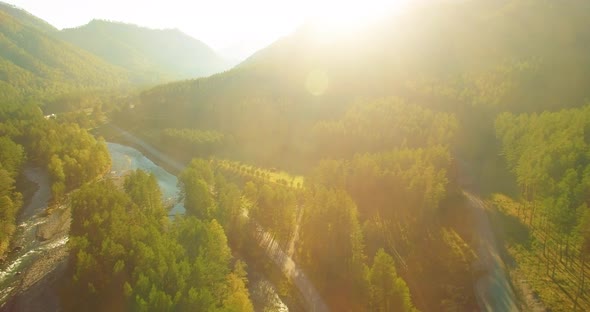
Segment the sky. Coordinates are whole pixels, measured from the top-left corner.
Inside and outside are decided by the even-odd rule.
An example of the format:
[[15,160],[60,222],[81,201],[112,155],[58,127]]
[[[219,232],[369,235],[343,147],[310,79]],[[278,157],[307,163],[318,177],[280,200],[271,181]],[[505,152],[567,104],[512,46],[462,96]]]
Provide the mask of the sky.
[[406,0],[287,0],[178,0],[50,0],[3,0],[28,11],[60,29],[81,26],[93,19],[103,19],[134,24],[151,28],[177,28],[191,36],[202,41],[223,54],[236,57],[251,53],[292,32],[307,20],[321,20],[337,25],[354,24],[362,20],[367,20],[384,14]]

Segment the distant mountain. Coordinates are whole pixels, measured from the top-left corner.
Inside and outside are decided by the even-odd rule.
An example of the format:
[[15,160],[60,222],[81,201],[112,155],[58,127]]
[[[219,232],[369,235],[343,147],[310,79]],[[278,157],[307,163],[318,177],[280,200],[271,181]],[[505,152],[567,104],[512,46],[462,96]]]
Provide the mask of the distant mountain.
[[[590,64],[590,3],[580,0],[568,0],[556,6],[550,1],[440,1],[427,6],[409,9],[405,13],[377,23],[371,28],[357,35],[327,37],[309,25],[261,50],[231,70],[209,78],[163,85],[147,92],[151,97],[145,97],[146,106],[154,108],[172,98],[175,106],[193,110],[209,106],[209,100],[225,105],[236,105],[236,101],[248,98],[270,98],[297,99],[296,105],[322,102],[321,108],[314,104],[315,113],[331,103],[337,107],[360,98],[395,95],[414,98],[423,101],[436,99],[454,103],[461,102],[531,109],[550,108],[565,103],[580,103],[589,98]],[[319,95],[309,91],[309,81],[318,73],[326,79],[326,88]],[[185,111],[182,116],[193,118]]]
[[90,53],[54,37],[54,28],[48,24],[24,11],[9,5],[0,4],[0,101],[6,101],[12,98],[22,96],[61,94],[73,90],[110,88],[128,83],[129,77],[125,70],[110,64]]
[[131,71],[137,79],[155,82],[166,80],[193,78],[206,76],[228,69],[228,64],[207,45],[175,29],[162,30],[150,29],[129,24],[99,20],[93,20],[89,24],[76,28],[62,30],[56,35],[62,39],[83,48],[92,53],[101,57],[111,63]]
[[0,10],[10,15],[16,19],[21,23],[28,26],[35,28],[43,32],[53,32],[58,30],[53,26],[47,22],[33,15],[28,12],[8,3],[0,2]]

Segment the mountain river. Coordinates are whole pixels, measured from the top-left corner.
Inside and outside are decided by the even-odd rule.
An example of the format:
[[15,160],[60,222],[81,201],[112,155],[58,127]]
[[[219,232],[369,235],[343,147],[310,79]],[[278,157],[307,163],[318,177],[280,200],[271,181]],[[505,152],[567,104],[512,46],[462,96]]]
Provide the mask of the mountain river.
[[[0,310],[15,311],[21,310],[32,311],[44,311],[59,310],[57,284],[64,272],[66,260],[69,223],[70,215],[68,209],[62,208],[48,216],[45,211],[51,197],[50,184],[47,172],[39,168],[25,167],[24,174],[26,178],[37,185],[38,187],[21,211],[17,221],[17,226],[11,250],[0,266]],[[111,176],[121,177],[131,170],[141,169],[155,175],[161,188],[164,199],[167,203],[173,204],[170,215],[184,214],[183,204],[178,202],[179,191],[176,177],[157,165],[136,149],[116,143],[107,143],[112,161]],[[252,274],[249,283],[249,288],[256,311],[289,311],[281,300],[272,284],[260,274]],[[33,302],[43,300],[44,305]]]

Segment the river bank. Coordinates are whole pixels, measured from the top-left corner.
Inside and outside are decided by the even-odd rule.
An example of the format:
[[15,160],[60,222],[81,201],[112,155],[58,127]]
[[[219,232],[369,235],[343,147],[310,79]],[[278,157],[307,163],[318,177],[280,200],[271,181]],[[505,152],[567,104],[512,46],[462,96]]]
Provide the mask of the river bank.
[[[107,142],[107,146],[112,159],[112,176],[122,176],[131,170],[140,169],[150,173],[154,174],[162,191],[163,198],[171,202],[176,202],[178,198],[179,190],[176,176],[167,171],[157,163],[157,159],[153,160],[136,149],[128,146],[117,143]],[[268,278],[268,270],[260,270],[260,267],[254,264],[247,267],[249,281],[248,286],[252,299],[257,311],[287,311],[289,310],[283,301],[278,295],[276,289]],[[182,203],[178,203],[172,209],[170,214],[175,215],[176,213],[183,214],[184,208]],[[247,260],[238,255],[234,254],[238,259]],[[273,273],[271,277],[277,277]]]
[[[174,192],[178,192],[176,179],[176,175],[180,173],[184,167],[181,161],[168,156],[141,139],[126,131],[110,124],[106,124],[94,131],[95,135],[103,136],[107,141],[116,143],[107,143],[112,157],[114,174],[120,174],[123,170],[136,169],[145,169],[156,174],[165,197],[173,196]],[[296,302],[289,298],[281,298],[278,294],[275,284],[281,283],[284,278],[279,268],[269,269],[268,265],[262,266],[253,265],[248,267],[249,282],[248,286],[256,311],[301,311],[301,303]],[[120,152],[126,153],[132,157],[125,162],[118,161],[116,155]],[[139,155],[131,150],[130,146],[139,151]],[[173,211],[179,212],[178,206]],[[147,159],[132,159],[136,157]],[[173,179],[167,175],[174,175]],[[157,169],[152,166],[162,167]],[[163,173],[158,169],[164,169]],[[271,278],[269,279],[269,270]]]
[[0,311],[60,311],[57,283],[63,275],[66,266],[67,254],[67,245],[70,215],[69,210],[63,207],[56,209],[56,213],[47,216],[46,210],[51,196],[49,176],[44,169],[26,166],[23,171],[23,175],[28,181],[29,189],[25,192],[25,204],[21,210],[17,219],[18,228],[12,243],[18,251],[11,253],[0,268],[1,305]]
[[34,262],[28,270],[23,275],[23,280],[16,293],[5,305],[0,308],[0,311],[23,311],[34,312],[61,311],[61,305],[59,291],[67,266],[67,261],[68,251],[66,245],[63,245],[47,252],[44,257]]
[[91,133],[97,137],[100,136],[104,138],[106,142],[111,142],[131,147],[139,151],[158,166],[175,176],[181,173],[184,168],[188,165],[189,160],[181,160],[170,157],[166,155],[152,146],[142,138],[139,138],[126,130],[118,127],[109,123],[107,123],[92,130]]
[[[46,209],[51,197],[49,176],[45,170],[31,168],[26,170],[27,179],[31,181],[34,191],[25,199],[28,204],[22,210],[19,219],[19,228],[15,237],[15,245],[22,247],[19,252],[10,255],[4,266],[0,266],[1,311],[61,311],[59,290],[64,282],[63,278],[67,266],[68,252],[67,245],[71,214],[70,210],[66,206],[54,207],[48,215]],[[110,176],[116,177],[123,176],[131,170],[141,169],[155,174],[166,200],[178,198],[178,187],[176,177],[158,164],[166,162],[147,152],[155,161],[148,158],[139,151],[129,146],[112,143],[107,143],[113,164]],[[257,311],[279,310],[289,311],[278,295],[276,289],[266,276],[252,266],[249,270],[249,289]],[[184,208],[180,202],[172,209],[176,213],[184,213]],[[168,168],[179,171],[179,164],[173,165],[167,164]]]

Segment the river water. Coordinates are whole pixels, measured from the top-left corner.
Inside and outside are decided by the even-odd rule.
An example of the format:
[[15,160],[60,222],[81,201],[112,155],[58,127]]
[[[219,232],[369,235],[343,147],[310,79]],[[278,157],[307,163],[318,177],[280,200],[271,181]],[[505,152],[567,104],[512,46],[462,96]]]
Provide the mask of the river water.
[[[17,222],[18,226],[15,233],[13,246],[19,246],[20,250],[12,252],[8,255],[4,264],[0,265],[0,307],[15,293],[21,282],[23,276],[27,276],[30,268],[36,261],[40,261],[50,252],[64,246],[68,240],[67,235],[59,235],[42,242],[37,239],[36,233],[39,225],[46,223],[49,219],[44,212],[51,197],[49,176],[43,169],[26,167],[24,172],[25,177],[39,186],[26,206],[22,209]],[[170,215],[184,214],[183,203],[178,201],[179,195],[178,181],[176,177],[157,165],[137,150],[127,146],[114,143],[106,143],[112,160],[111,175],[120,177],[132,170],[140,169],[154,174],[162,191],[163,196],[167,203],[173,204]],[[259,274],[254,274],[249,281],[249,289],[256,311],[288,311],[287,307],[281,300],[272,284]],[[36,272],[41,275],[47,272]],[[53,268],[45,268],[49,271]]]
[[184,214],[185,210],[183,204],[178,202],[179,191],[177,183],[178,183],[177,177],[171,174],[156,164],[146,157],[139,151],[133,148],[127,146],[114,143],[106,143],[112,160],[111,174],[117,176],[122,176],[131,170],[135,170],[140,169],[149,173],[153,173],[155,176],[161,189],[164,200],[169,203],[175,203],[170,213],[171,215],[180,214]]
[[[177,177],[171,174],[156,164],[146,157],[139,151],[133,148],[127,146],[114,143],[106,143],[112,159],[112,165],[111,174],[117,176],[122,176],[131,170],[135,170],[140,169],[154,174],[162,191],[162,194],[165,200],[170,203],[175,203],[171,211],[170,215],[183,214],[185,210],[182,203],[178,203],[179,193],[178,182]],[[250,275],[249,284],[249,289],[256,311],[288,311],[287,306],[282,302],[273,285],[259,274]]]
[[38,188],[26,206],[22,209],[17,221],[17,228],[14,235],[13,248],[16,246],[21,250],[9,252],[6,258],[6,262],[0,265],[0,305],[2,305],[14,291],[21,281],[22,276],[21,272],[25,272],[34,262],[39,260],[52,250],[64,246],[67,242],[68,236],[59,236],[43,242],[36,239],[36,232],[38,225],[47,222],[48,218],[44,213],[51,195],[48,173],[40,168],[25,167],[23,172],[26,178],[38,185]]

